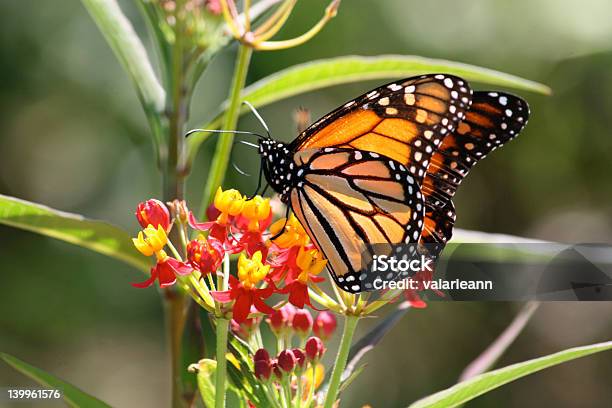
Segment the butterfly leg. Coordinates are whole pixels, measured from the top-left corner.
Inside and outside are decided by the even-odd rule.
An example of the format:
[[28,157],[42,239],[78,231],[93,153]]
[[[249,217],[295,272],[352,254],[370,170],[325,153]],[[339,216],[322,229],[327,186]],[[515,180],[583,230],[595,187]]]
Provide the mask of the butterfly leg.
[[286,208],[285,217],[285,221],[283,227],[275,234],[269,239],[272,241],[274,240],[283,234],[287,225],[289,217],[290,210],[290,206],[287,206]]

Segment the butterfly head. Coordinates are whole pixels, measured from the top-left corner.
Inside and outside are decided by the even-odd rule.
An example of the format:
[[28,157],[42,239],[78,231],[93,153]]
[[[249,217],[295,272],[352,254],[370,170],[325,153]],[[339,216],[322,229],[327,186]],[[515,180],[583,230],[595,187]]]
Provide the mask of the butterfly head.
[[298,181],[298,174],[299,170],[294,162],[291,151],[287,145],[272,139],[262,139],[259,144],[259,150],[264,174],[269,185],[281,196],[281,200],[286,203],[288,201],[290,190],[295,186]]

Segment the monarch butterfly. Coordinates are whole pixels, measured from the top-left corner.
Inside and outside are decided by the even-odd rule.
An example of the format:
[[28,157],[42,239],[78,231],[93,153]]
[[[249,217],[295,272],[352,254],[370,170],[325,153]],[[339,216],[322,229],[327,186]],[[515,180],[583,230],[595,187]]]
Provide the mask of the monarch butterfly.
[[527,103],[519,97],[500,92],[473,92],[465,80],[455,76],[443,74],[431,74],[406,79],[379,87],[345,104],[322,118],[302,132],[293,142],[286,144],[273,139],[269,135],[261,139],[258,147],[261,158],[261,170],[268,183],[295,214],[314,243],[328,259],[328,267],[335,282],[343,290],[355,293],[372,289],[372,277],[362,270],[361,254],[366,245],[376,243],[396,244],[409,243],[438,245],[435,258],[451,237],[456,214],[452,200],[458,186],[474,164],[518,134],[527,122],[529,111]]

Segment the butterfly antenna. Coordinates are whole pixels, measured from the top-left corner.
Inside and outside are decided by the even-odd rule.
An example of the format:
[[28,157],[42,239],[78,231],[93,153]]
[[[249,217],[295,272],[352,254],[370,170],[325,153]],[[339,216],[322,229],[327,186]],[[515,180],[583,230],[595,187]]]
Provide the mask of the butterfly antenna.
[[233,130],[235,131],[224,130],[202,129],[194,129],[189,131],[185,134],[185,138],[186,138],[195,133],[217,133],[221,134],[225,133],[240,134],[255,136],[259,138],[260,139],[266,139],[266,137],[257,133],[245,131]]
[[243,101],[244,104],[248,106],[251,111],[258,120],[265,130],[269,140],[271,137],[270,131],[266,123],[263,119],[262,117],[253,105],[247,101]]
[[235,141],[234,144],[238,143],[246,145],[254,148],[259,149],[259,145],[245,141]]

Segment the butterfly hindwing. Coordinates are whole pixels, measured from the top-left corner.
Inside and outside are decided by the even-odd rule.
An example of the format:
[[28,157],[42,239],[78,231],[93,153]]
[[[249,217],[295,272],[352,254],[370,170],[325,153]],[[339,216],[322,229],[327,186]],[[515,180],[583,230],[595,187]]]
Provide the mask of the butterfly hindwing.
[[461,182],[476,163],[485,157],[492,151],[516,137],[526,124],[529,116],[529,107],[524,100],[516,96],[502,92],[474,92],[472,100],[472,106],[454,132],[445,138],[442,144],[434,154],[423,182],[422,190],[425,197],[426,207],[425,226],[421,240],[424,243],[444,243],[450,239],[455,218],[455,211],[451,200]]
[[442,74],[431,74],[392,83],[382,86],[347,103],[324,117],[304,131],[289,147],[294,151],[311,148],[338,147],[374,152],[390,158],[404,165],[420,184],[430,163],[431,157],[446,135],[453,132],[470,107],[472,91],[464,80],[455,76]]
[[423,225],[424,208],[423,197],[414,178],[403,165],[377,153],[341,148],[309,149],[295,154],[295,163],[303,170],[301,182],[291,191],[290,202],[292,209],[315,243],[328,260],[328,266],[336,283],[343,289],[354,293],[372,289],[372,283],[376,276],[363,272],[364,252],[369,244],[389,244],[389,246],[406,242],[418,242]]

